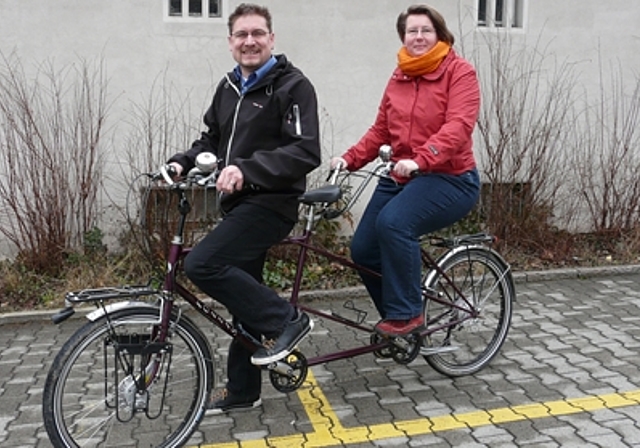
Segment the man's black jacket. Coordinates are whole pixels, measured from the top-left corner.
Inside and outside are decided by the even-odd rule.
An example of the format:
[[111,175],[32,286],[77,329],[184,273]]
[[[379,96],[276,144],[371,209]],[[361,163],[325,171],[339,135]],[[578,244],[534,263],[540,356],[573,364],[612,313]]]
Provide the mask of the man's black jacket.
[[316,93],[310,81],[282,55],[278,55],[276,65],[242,96],[240,92],[240,81],[233,72],[228,73],[217,86],[212,103],[204,117],[204,123],[208,128],[188,151],[174,155],[169,161],[179,163],[187,171],[194,167],[196,155],[204,151],[212,152],[223,161],[223,166],[237,165],[243,173],[245,186],[252,186],[231,194],[222,196],[221,203],[223,211],[228,211],[242,200],[274,210],[293,221],[297,220],[298,208],[297,197],[306,190],[306,175],[320,164],[321,155]]

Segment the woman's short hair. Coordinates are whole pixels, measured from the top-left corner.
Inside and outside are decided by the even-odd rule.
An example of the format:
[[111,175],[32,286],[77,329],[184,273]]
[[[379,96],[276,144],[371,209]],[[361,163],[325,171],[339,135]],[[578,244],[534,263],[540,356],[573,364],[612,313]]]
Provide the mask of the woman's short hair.
[[407,17],[411,15],[425,15],[429,17],[432,22],[439,40],[453,46],[455,38],[447,27],[445,20],[441,14],[433,8],[427,5],[422,4],[409,6],[406,10],[400,13],[397,19],[396,28],[401,41],[404,41],[406,30]]

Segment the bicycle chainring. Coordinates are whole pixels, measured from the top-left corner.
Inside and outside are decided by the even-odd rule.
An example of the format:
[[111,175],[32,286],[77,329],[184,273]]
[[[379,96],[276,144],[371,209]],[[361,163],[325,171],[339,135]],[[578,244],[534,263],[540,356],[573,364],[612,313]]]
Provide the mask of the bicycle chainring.
[[304,382],[308,373],[308,365],[305,356],[297,350],[294,350],[282,360],[275,362],[268,366],[270,381],[274,388],[279,391],[285,393],[291,392],[297,390]]
[[392,345],[390,346],[392,359],[399,364],[406,365],[414,361],[420,352],[421,344],[421,337],[417,334],[410,334],[403,337],[396,337],[392,339]]

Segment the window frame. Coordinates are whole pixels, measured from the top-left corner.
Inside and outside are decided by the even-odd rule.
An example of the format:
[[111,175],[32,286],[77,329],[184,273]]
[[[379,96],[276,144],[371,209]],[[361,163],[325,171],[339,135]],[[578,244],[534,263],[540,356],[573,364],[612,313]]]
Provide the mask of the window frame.
[[[504,30],[520,32],[525,30],[527,21],[526,12],[528,9],[528,4],[529,0],[477,0],[476,5],[476,13],[475,18],[477,30]],[[501,11],[497,12],[497,6],[502,5]]]
[[226,16],[228,16],[229,0],[218,0],[219,4],[220,14],[219,16],[211,17],[209,15],[209,4],[210,0],[200,0],[202,7],[202,15],[198,16],[189,16],[189,0],[182,0],[182,15],[180,16],[170,15],[170,6],[171,0],[163,0],[163,18],[165,22],[192,23],[226,23]]

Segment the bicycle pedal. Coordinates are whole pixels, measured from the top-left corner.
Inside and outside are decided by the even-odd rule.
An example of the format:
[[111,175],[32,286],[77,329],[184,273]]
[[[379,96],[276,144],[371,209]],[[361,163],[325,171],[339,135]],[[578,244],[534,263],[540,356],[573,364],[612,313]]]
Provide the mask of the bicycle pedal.
[[420,352],[422,345],[422,340],[417,334],[413,333],[408,335],[390,338],[392,359],[400,364],[406,365],[415,360]]

